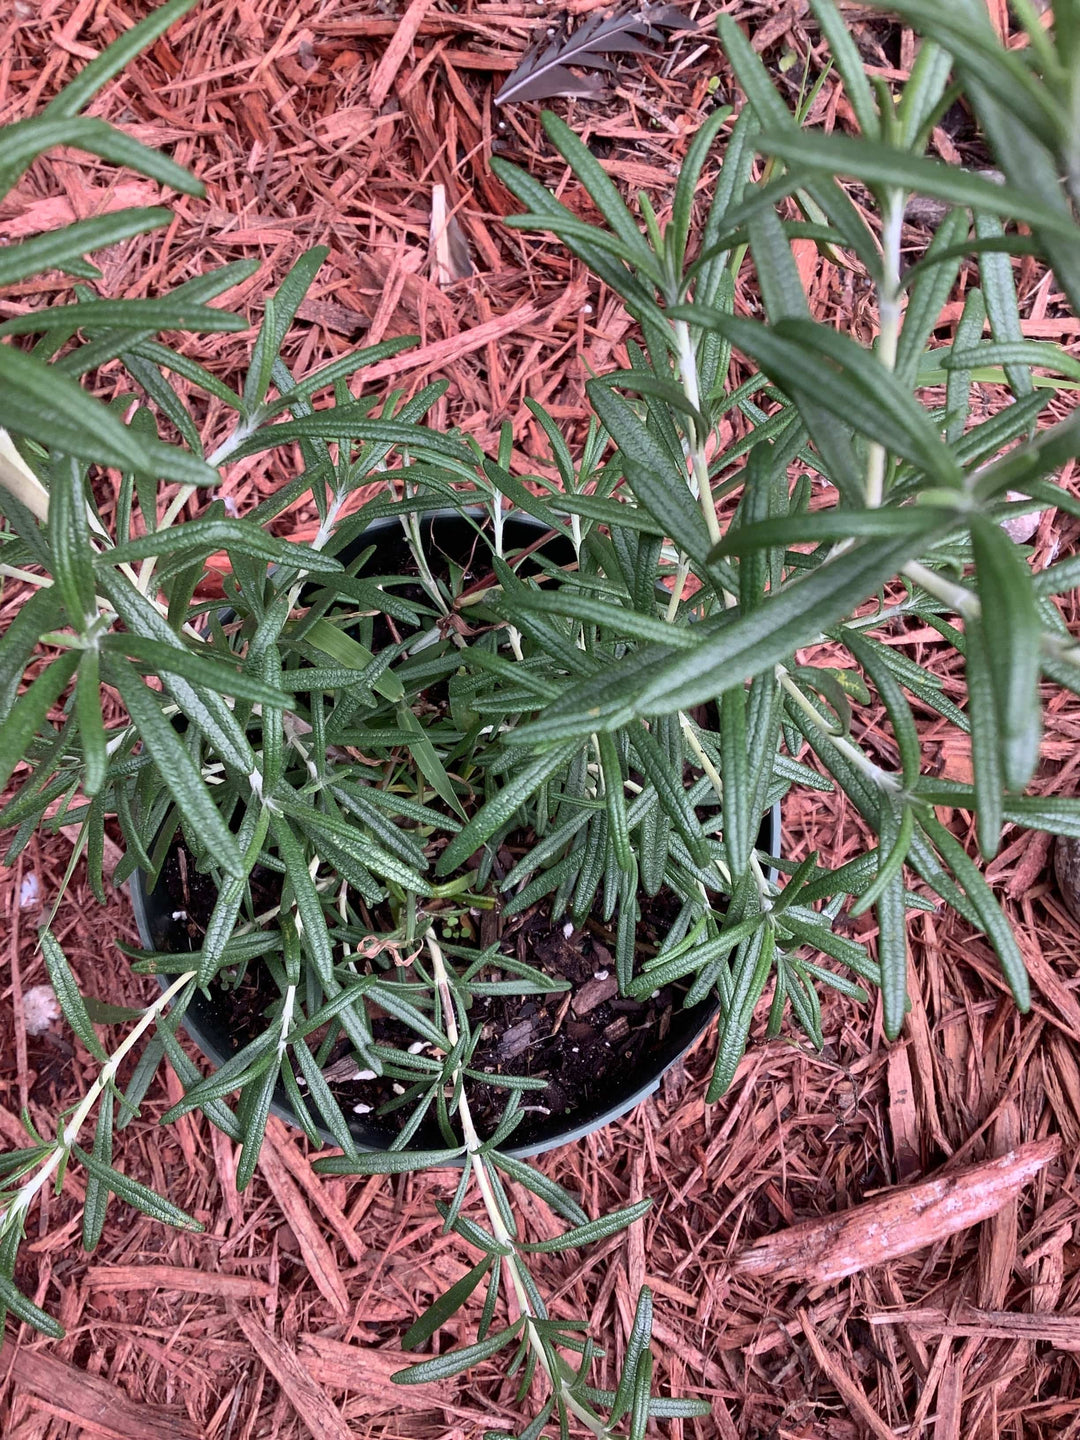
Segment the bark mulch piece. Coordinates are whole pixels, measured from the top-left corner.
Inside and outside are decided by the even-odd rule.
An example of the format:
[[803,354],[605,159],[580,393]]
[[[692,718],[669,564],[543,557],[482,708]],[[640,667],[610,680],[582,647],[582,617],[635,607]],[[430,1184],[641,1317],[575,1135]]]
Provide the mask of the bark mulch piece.
[[[658,1385],[710,1398],[711,1419],[670,1423],[675,1440],[846,1440],[897,1435],[940,1440],[1078,1440],[1080,1417],[1077,1159],[1080,1154],[1080,940],[1041,839],[1010,832],[989,874],[1015,922],[1036,989],[1032,1016],[1017,1016],[986,941],[941,914],[912,917],[911,1013],[899,1046],[886,1047],[877,1015],[826,995],[821,1055],[785,1037],[766,1043],[764,1013],[727,1097],[707,1110],[702,1099],[715,1041],[707,1037],[634,1115],[540,1162],[595,1210],[656,1197],[645,1223],[579,1257],[537,1256],[536,1273],[554,1313],[585,1315],[607,1347],[596,1383],[611,1384],[642,1281],[655,1289]],[[591,206],[543,137],[533,105],[493,110],[489,99],[534,36],[562,12],[513,0],[464,4],[230,0],[198,7],[92,105],[200,172],[209,198],[176,200],[179,224],[101,256],[102,294],[153,295],[213,264],[255,255],[261,270],[226,302],[259,323],[263,297],[304,247],[325,242],[331,253],[284,353],[297,376],[355,345],[415,332],[421,345],[375,369],[362,383],[413,391],[439,374],[452,381],[432,418],[459,425],[489,449],[509,420],[519,467],[540,469],[547,449],[524,400],[541,400],[576,441],[584,433],[587,374],[625,364],[630,325],[616,300],[552,241],[503,230],[497,220],[517,207],[487,168],[492,153],[519,160],[588,219]],[[436,1387],[390,1387],[408,1324],[467,1264],[456,1237],[442,1237],[431,1199],[452,1192],[454,1175],[313,1179],[304,1140],[273,1121],[262,1163],[246,1193],[235,1194],[236,1147],[196,1117],[162,1131],[155,1122],[178,1097],[176,1082],[158,1085],[117,1141],[118,1164],[200,1218],[205,1235],[173,1234],[113,1203],[98,1252],[79,1251],[79,1169],[34,1212],[19,1279],[68,1326],[59,1344],[12,1330],[0,1361],[0,1431],[6,1440],[363,1437],[474,1440],[488,1427],[520,1424],[513,1388],[492,1366]],[[681,156],[711,105],[728,99],[731,76],[712,37],[712,11],[730,10],[793,99],[822,50],[806,5],[764,0],[698,6],[701,30],[619,70],[603,100],[557,103],[624,189],[647,188],[663,217]],[[92,1083],[93,1065],[59,1022],[29,1035],[26,998],[46,979],[35,935],[67,865],[73,836],[35,840],[13,870],[0,872],[0,1135],[18,1145],[21,1105],[45,1131]],[[44,0],[0,12],[0,121],[26,117],[147,6],[144,0]],[[0,208],[0,230],[9,238],[157,197],[156,187],[71,151],[35,165]],[[54,926],[87,990],[117,1003],[147,1003],[154,982],[134,977],[111,942],[135,937],[127,899],[96,906],[80,863]],[[864,1257],[874,1219],[895,1206],[910,1229],[902,1251],[843,1276],[752,1272],[744,1257],[837,1227]],[[785,806],[786,851],[841,863],[861,844],[858,820],[839,796],[800,793]],[[874,330],[866,276],[815,260],[810,242],[794,242],[816,317],[867,340]],[[1043,1162],[1020,1184],[999,1187],[960,1230],[912,1214],[913,1198],[1018,1166],[1034,1153]],[[1076,346],[1080,331],[1047,272],[1027,257],[1016,265],[1023,333]],[[1071,695],[1050,700],[1039,790],[1074,794],[1080,758],[1080,713]],[[858,45],[878,75],[902,79],[916,55],[915,37],[860,4],[843,4]],[[289,457],[258,456],[231,467],[223,497],[242,514],[288,474]],[[952,731],[915,705],[929,762],[947,777],[969,778],[971,756]],[[185,351],[236,385],[254,333],[185,339]],[[988,162],[960,106],[934,132],[939,155],[978,168]],[[0,295],[0,318],[72,297],[70,282],[57,274]],[[1080,521],[1047,511],[1034,531],[1035,565],[1075,549]],[[894,641],[961,692],[956,657],[940,662],[936,633],[913,627]],[[831,78],[815,101],[814,123],[844,125],[851,117]],[[550,1237],[551,1215],[517,1191],[526,1233]],[[895,759],[881,715],[870,711],[857,738]],[[220,441],[227,419],[214,401],[195,410],[208,443]],[[964,265],[944,320],[946,337],[978,272]],[[910,207],[906,240],[925,243],[934,206]],[[279,534],[310,535],[314,514],[299,508],[279,518]],[[0,599],[0,625],[8,623],[26,593],[9,586]],[[432,235],[432,211],[456,222],[454,246]],[[758,299],[744,270],[737,303],[754,314]],[[443,1345],[472,1338],[467,1322],[452,1322]],[[106,397],[122,385],[109,368],[95,382]],[[1002,34],[1011,23],[1001,0],[989,9]],[[598,0],[572,0],[575,17],[602,8]],[[972,840],[966,822],[944,813],[959,839]]]

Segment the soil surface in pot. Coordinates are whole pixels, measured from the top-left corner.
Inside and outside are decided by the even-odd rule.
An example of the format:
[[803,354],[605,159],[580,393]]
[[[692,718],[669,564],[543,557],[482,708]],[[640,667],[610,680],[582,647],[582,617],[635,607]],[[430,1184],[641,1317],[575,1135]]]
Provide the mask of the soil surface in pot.
[[[601,1108],[629,1072],[649,1073],[651,1056],[665,1042],[683,994],[677,987],[665,986],[643,1002],[618,995],[614,964],[616,916],[607,925],[594,915],[577,931],[567,919],[553,925],[542,902],[502,923],[496,911],[483,912],[483,933],[461,942],[480,947],[499,937],[502,951],[570,987],[547,995],[474,995],[469,1020],[482,1033],[469,1068],[497,1076],[510,1073],[546,1080],[546,1089],[527,1092],[523,1100],[524,1119],[514,1132],[513,1144],[527,1144],[559,1114],[571,1124],[575,1116]],[[376,1112],[397,1100],[405,1087],[386,1078],[358,1079],[363,1065],[343,1038],[326,1058],[324,1073],[343,1112],[362,1114],[395,1132],[411,1116],[411,1106],[394,1109],[384,1117]],[[174,925],[170,949],[198,949],[216,897],[215,888],[186,851],[174,847],[161,874],[175,913],[184,912]],[[234,1052],[267,1029],[269,1010],[281,996],[269,972],[255,960],[236,989],[216,981],[210,989],[228,1016],[227,1035]],[[641,959],[654,953],[678,912],[677,898],[663,890],[654,900],[641,895],[637,939]],[[485,1137],[496,1128],[506,1102],[506,1091],[468,1080],[469,1103],[479,1131]],[[419,1042],[415,1030],[372,1007],[375,1040],[403,1051]],[[280,883],[274,872],[257,867],[251,876],[256,914],[278,903]],[[476,979],[502,979],[497,962]],[[380,971],[379,959],[357,960],[358,968]]]

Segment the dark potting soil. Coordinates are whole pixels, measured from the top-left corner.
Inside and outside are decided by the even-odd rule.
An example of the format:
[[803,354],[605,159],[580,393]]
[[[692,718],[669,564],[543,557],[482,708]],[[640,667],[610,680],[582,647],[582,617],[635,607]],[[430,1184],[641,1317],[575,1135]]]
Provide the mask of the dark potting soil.
[[[496,911],[485,915],[483,944],[499,937],[503,952],[570,986],[547,995],[474,995],[469,1013],[471,1025],[481,1033],[469,1067],[492,1075],[524,1075],[547,1081],[544,1089],[525,1093],[522,1106],[525,1117],[514,1132],[514,1145],[527,1144],[554,1113],[567,1119],[602,1103],[628,1071],[647,1071],[649,1058],[667,1037],[674,1013],[681,1005],[681,990],[668,985],[643,1001],[619,996],[614,967],[615,925],[591,916],[581,929],[567,934],[569,920],[553,923],[540,904],[503,922]],[[384,1076],[358,1080],[365,1065],[343,1037],[328,1057],[323,1071],[344,1114],[359,1113],[399,1130],[413,1111],[410,1104],[381,1117],[375,1112],[398,1099],[405,1086]],[[182,847],[173,847],[161,874],[175,915],[169,949],[197,949],[217,896],[214,885]],[[266,1029],[268,1013],[281,995],[268,971],[256,959],[235,990],[219,980],[210,987],[218,1003],[229,1012],[227,1032],[234,1053]],[[643,956],[654,954],[678,911],[676,898],[663,892],[653,900],[643,896],[636,941]],[[508,1092],[471,1080],[466,1082],[470,1108],[481,1136],[493,1133],[503,1112]],[[372,1030],[377,1042],[405,1051],[420,1039],[409,1026],[371,1006]],[[280,882],[274,872],[259,867],[251,874],[256,913],[276,905]],[[496,961],[477,980],[505,978]],[[372,972],[380,971],[379,958],[355,961]]]

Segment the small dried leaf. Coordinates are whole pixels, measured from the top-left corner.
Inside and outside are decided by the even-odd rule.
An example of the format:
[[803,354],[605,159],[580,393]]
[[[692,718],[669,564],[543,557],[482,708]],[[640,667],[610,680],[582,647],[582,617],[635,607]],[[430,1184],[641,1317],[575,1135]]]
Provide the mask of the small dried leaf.
[[604,57],[604,53],[648,53],[648,46],[641,42],[663,40],[662,30],[695,28],[693,23],[673,5],[646,6],[634,9],[623,15],[605,19],[600,15],[593,16],[571,33],[566,31],[545,37],[526,56],[519,67],[509,76],[495,98],[495,104],[543,99],[564,95],[596,95],[601,87],[597,79],[575,76],[566,67],[570,65],[606,70],[615,68]]

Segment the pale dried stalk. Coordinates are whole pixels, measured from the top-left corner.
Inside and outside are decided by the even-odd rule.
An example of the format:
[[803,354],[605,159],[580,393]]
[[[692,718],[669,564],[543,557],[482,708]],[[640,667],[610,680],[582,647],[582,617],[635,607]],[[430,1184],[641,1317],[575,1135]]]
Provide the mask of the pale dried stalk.
[[888,1326],[902,1324],[928,1334],[953,1337],[975,1337],[1049,1343],[1056,1349],[1072,1352],[1080,1351],[1080,1316],[1055,1313],[1030,1313],[986,1310],[964,1307],[955,1316],[933,1308],[877,1313],[868,1317],[872,1326]]

